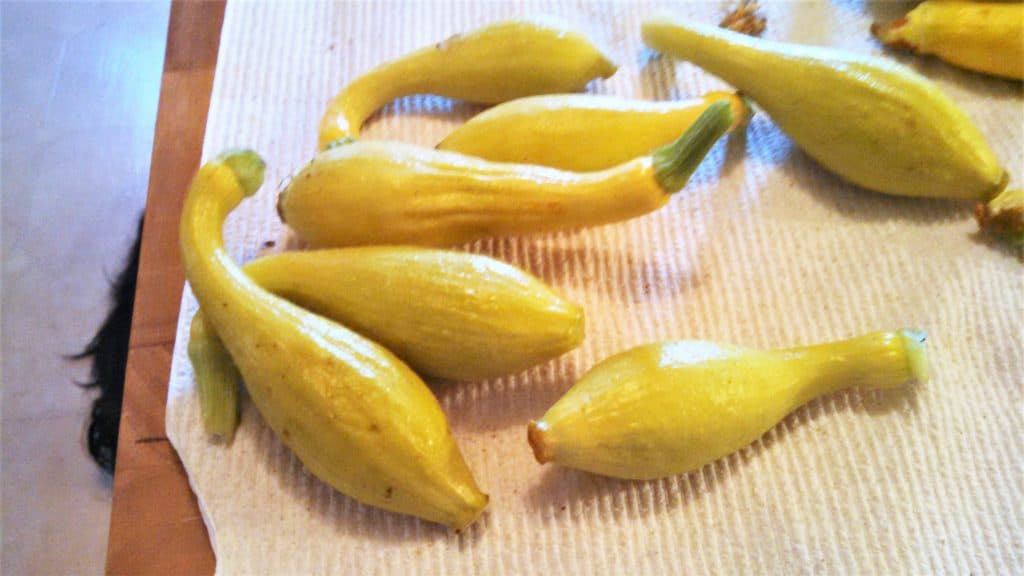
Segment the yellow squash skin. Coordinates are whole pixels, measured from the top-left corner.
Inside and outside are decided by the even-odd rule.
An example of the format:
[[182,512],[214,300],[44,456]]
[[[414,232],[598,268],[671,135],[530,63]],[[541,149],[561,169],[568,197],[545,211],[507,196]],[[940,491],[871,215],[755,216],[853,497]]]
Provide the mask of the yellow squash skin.
[[[520,371],[576,348],[584,337],[584,314],[582,308],[558,295],[545,283],[515,267],[486,256],[458,252],[409,247],[365,247],[288,253],[258,259],[243,267],[248,277],[264,289],[349,328],[392,351],[419,374],[451,380],[475,380],[506,375]],[[198,346],[194,327],[190,343],[204,350],[219,345],[215,337],[201,340],[209,345]],[[195,314],[193,326],[202,321],[202,314]]]
[[264,164],[254,152],[230,153],[202,166],[190,186],[181,219],[180,244],[186,275],[206,315],[238,367],[252,399],[263,418],[312,473],[340,491],[366,504],[460,528],[476,519],[487,503],[487,496],[479,490],[452,437],[444,413],[426,385],[407,366],[382,347],[333,322],[306,311],[261,289],[233,262],[224,247],[221,228],[229,212],[260,186]]
[[666,54],[687,60],[728,81],[765,110],[786,134],[810,156],[836,175],[867,189],[902,196],[987,200],[1005,187],[1009,177],[971,120],[930,81],[895,62],[831,49],[771,42],[712,27],[690,24],[670,17],[645,21],[642,32],[645,44]]
[[689,472],[751,444],[796,408],[818,396],[851,387],[874,389],[897,387],[913,380],[926,381],[927,367],[923,333],[909,331],[874,333],[841,342],[775,351],[761,351],[704,341],[677,341],[637,347],[607,359],[590,370],[541,419],[530,424],[527,436],[538,461],[554,463],[609,476],[630,479],[651,479]]
[[535,233],[599,225],[624,220],[656,210],[668,201],[670,194],[680,190],[710,149],[734,122],[730,104],[717,101],[675,142],[649,155],[600,172],[569,172],[533,165],[492,162],[460,154],[393,142],[351,142],[319,153],[288,185],[277,200],[280,218],[312,245],[340,247],[359,245],[405,244],[435,246],[463,244],[484,237]]
[[887,24],[874,24],[871,32],[887,46],[906,49],[922,54],[932,54],[949,63],[966,69],[1018,80],[1024,79],[1024,2],[972,2],[949,0],[940,1],[928,0],[918,5],[903,18]]
[[565,170],[581,172],[603,170],[651,153],[655,149],[671,142],[692,125],[702,112],[715,102],[728,101],[732,107],[736,125],[741,124],[750,113],[741,96],[726,92],[712,92],[700,98],[681,101],[657,102],[587,94],[552,95],[523,98],[501,104],[479,114],[455,129],[438,144],[437,149],[453,151],[493,161],[540,165]]
[[383,64],[355,79],[333,98],[320,122],[319,143],[321,150],[333,142],[348,137],[356,137],[363,122],[379,108],[393,99],[412,94],[433,94],[485,104],[493,104],[525,96],[581,90],[591,80],[610,77],[618,68],[611,58],[580,32],[557,19],[549,17],[534,17],[494,23],[466,34],[453,36],[447,40]]
[[639,159],[606,172],[576,173],[529,165],[494,163],[463,155],[394,142],[354,142],[321,153],[295,177],[279,198],[278,209],[283,220],[313,246],[344,246],[373,244],[458,245],[484,237],[532,233],[604,224],[645,214],[663,206],[670,197],[656,183],[650,158]]

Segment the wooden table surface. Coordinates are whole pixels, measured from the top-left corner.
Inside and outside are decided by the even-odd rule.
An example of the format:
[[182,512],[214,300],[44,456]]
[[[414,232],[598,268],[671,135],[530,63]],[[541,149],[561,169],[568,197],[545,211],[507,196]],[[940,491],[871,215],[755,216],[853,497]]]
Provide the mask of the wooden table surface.
[[207,532],[184,470],[165,433],[165,413],[170,367],[184,278],[180,263],[177,229],[185,191],[199,164],[226,0],[206,1],[172,0],[153,151],[121,422],[106,567],[107,574],[212,574],[214,559]]

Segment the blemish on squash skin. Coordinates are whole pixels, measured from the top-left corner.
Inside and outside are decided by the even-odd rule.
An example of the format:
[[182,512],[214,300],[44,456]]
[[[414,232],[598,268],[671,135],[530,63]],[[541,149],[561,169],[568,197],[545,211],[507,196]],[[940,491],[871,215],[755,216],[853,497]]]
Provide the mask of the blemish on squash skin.
[[460,34],[455,34],[436,44],[435,47],[438,51],[444,51],[448,50],[449,46],[460,39],[462,35]]

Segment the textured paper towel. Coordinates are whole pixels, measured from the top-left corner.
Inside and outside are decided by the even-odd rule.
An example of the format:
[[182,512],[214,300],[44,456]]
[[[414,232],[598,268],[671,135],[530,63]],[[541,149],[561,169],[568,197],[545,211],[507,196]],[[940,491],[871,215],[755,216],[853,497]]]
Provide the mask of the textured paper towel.
[[[886,197],[850,187],[816,167],[761,114],[746,133],[716,146],[687,188],[660,212],[631,222],[579,232],[487,241],[468,247],[527,268],[586,306],[587,340],[577,352],[513,377],[436,389],[463,452],[491,501],[488,513],[464,534],[360,505],[310,476],[248,405],[232,448],[209,444],[204,437],[186,346],[195,299],[185,290],[167,410],[168,435],[182,458],[208,524],[220,574],[417,574],[858,572],[863,573],[1003,573],[1024,571],[1022,532],[1024,480],[1024,342],[1021,329],[1024,281],[1015,255],[978,242],[967,206],[954,203]],[[535,464],[525,438],[526,421],[543,413],[588,367],[617,350],[664,338],[703,338],[761,347],[788,347],[906,326],[929,331],[935,379],[915,389],[890,393],[844,393],[820,399],[797,411],[752,447],[689,475],[648,482],[619,481]],[[266,241],[284,239],[273,205],[279,184],[311,158],[323,105],[345,82],[379,62],[503,16],[541,12],[559,14],[602,38],[623,64],[613,79],[592,85],[592,91],[654,99],[682,98],[724,86],[693,66],[657,59],[640,45],[639,21],[660,7],[636,4],[492,2],[252,3],[232,0],[227,8],[204,148],[205,158],[233,145],[253,146],[270,165],[266,187],[233,215],[226,228],[227,243],[238,261],[253,259]],[[963,73],[932,60],[904,59],[934,79],[975,118],[1021,187],[1024,122],[1020,85]],[[895,16],[903,7],[850,1],[767,4],[768,37],[877,53],[866,31],[873,16]],[[371,123],[364,134],[431,145],[480,108],[437,98],[417,97],[397,101]],[[713,23],[724,14],[724,2],[673,5],[672,10]]]

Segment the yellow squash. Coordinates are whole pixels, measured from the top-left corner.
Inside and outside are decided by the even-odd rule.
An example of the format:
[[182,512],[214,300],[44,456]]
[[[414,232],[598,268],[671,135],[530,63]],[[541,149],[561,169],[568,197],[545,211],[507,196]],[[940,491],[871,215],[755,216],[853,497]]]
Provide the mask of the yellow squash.
[[648,155],[600,172],[576,173],[532,165],[491,162],[455,153],[390,142],[351,142],[323,152],[293,178],[277,200],[280,218],[316,247],[385,244],[454,245],[492,236],[534,233],[604,224],[639,216],[665,205],[671,194],[681,189],[712,146],[734,123],[729,102],[716,102],[676,141]]
[[492,104],[530,95],[576,91],[592,80],[611,76],[618,69],[614,62],[582,33],[553,17],[534,17],[497,22],[463,35],[458,35],[379,66],[355,79],[333,98],[321,121],[319,139],[321,149],[348,137],[356,137],[363,122],[379,108],[393,99],[410,94],[433,94],[485,104]]
[[585,94],[534,96],[500,104],[474,117],[454,130],[438,144],[437,149],[453,151],[493,161],[532,164],[579,172],[603,170],[650,153],[657,148],[670,143],[694,123],[701,113],[715,102],[726,101],[732,105],[736,125],[746,119],[749,111],[741,96],[726,92],[714,92],[693,100],[658,102]]
[[298,307],[261,289],[233,262],[224,247],[221,229],[226,216],[247,196],[253,194],[263,181],[263,161],[253,152],[245,151],[226,154],[202,166],[190,186],[181,218],[180,242],[185,272],[199,303],[237,366],[252,399],[263,418],[312,473],[345,494],[367,504],[462,529],[479,516],[488,498],[479,490],[451,434],[444,413],[426,385],[412,370],[381,346],[340,325]]
[[483,255],[410,247],[363,247],[286,253],[254,260],[243,268],[250,279],[268,291],[348,327],[392,351],[419,374],[451,380],[475,380],[512,374],[560,355],[578,346],[584,335],[584,315],[581,307],[563,298],[535,277],[508,264]]
[[712,27],[690,24],[673,18],[658,18],[643,23],[643,39],[651,48],[696,64],[735,86],[769,114],[775,123],[809,155],[835,174],[864,188],[894,195],[986,200],[1005,188],[1009,177],[973,123],[936,85],[909,69],[891,61],[832,49],[771,42]]
[[816,397],[847,388],[879,389],[897,387],[913,380],[926,381],[928,371],[923,332],[903,331],[874,333],[846,341],[775,351],[761,351],[704,341],[677,341],[640,346],[609,358],[592,368],[539,420],[529,424],[528,439],[539,463],[549,462],[614,477],[633,479],[652,479],[691,471],[753,443],[793,410]]
[[948,0],[928,0],[918,5],[904,17],[887,24],[873,24],[871,32],[887,46],[906,49],[922,54],[932,54],[947,62],[967,69],[1018,80],[1024,79],[1024,2],[975,2]]
[[[264,289],[353,330],[392,351],[420,375],[455,380],[475,380],[515,373],[575,348],[584,338],[584,315],[581,307],[562,298],[543,282],[513,266],[485,256],[457,252],[407,247],[365,247],[307,252],[291,252],[259,259],[244,267],[245,274]],[[193,318],[189,347],[207,433],[230,440],[238,421],[238,374],[227,352],[200,310]]]

